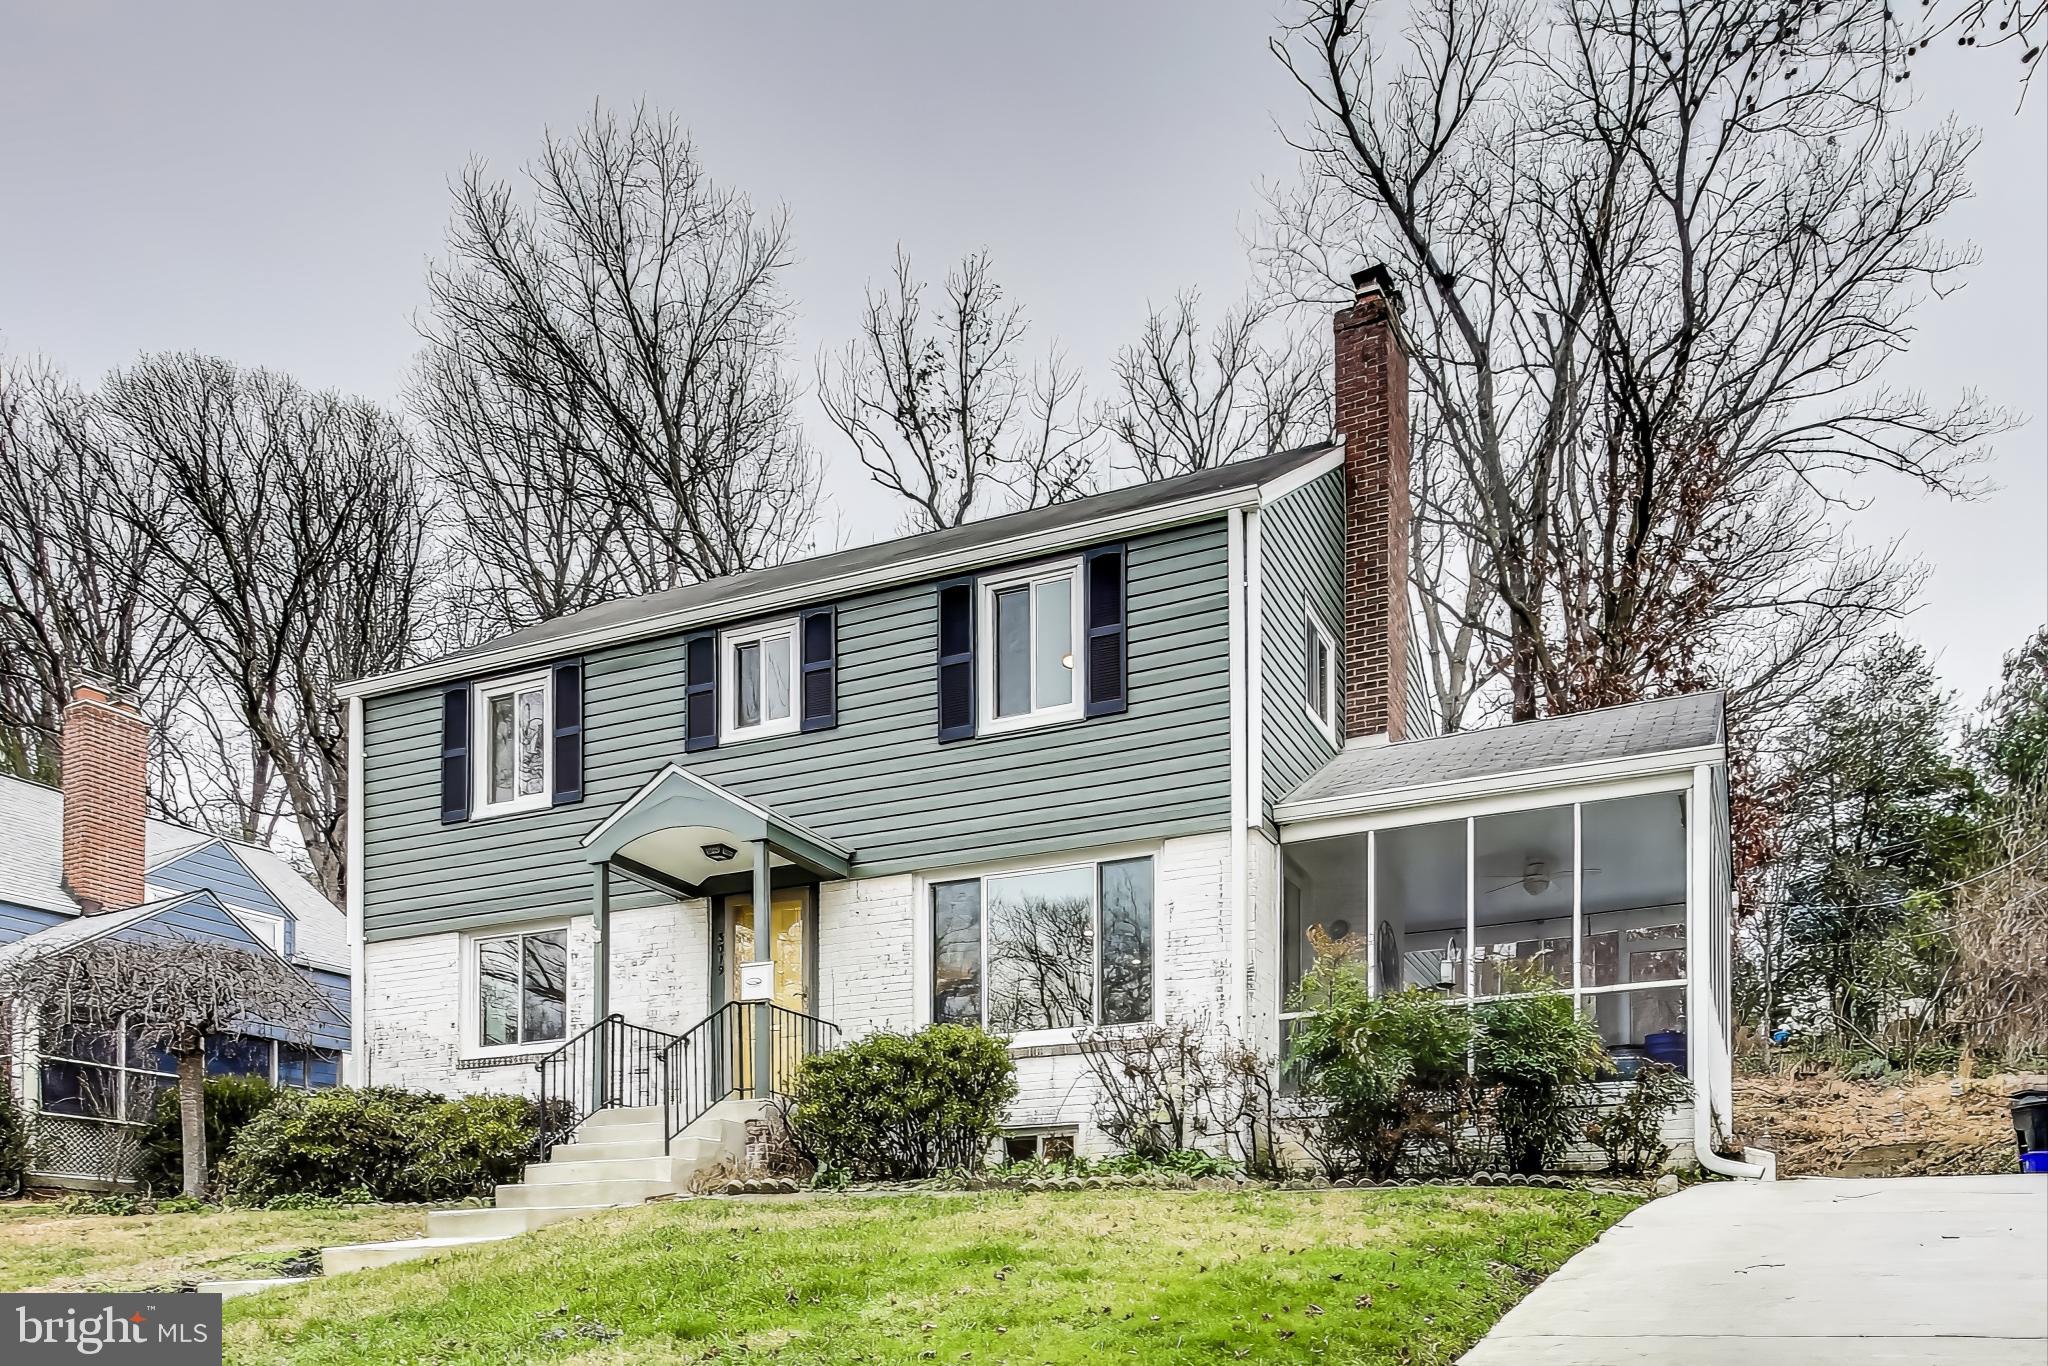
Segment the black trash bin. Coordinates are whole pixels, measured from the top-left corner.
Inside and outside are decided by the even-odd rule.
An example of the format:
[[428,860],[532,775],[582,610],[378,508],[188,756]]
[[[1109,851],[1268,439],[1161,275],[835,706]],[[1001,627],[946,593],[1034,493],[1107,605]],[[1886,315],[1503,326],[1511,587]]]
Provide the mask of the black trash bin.
[[2015,1136],[2020,1154],[2048,1152],[2048,1088],[2029,1088],[2011,1094],[2010,1103]]

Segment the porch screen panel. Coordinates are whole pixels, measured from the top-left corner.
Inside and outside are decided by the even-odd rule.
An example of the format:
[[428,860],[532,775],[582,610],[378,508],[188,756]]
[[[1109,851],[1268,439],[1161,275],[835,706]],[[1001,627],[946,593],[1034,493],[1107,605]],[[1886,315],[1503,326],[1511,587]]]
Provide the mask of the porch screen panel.
[[1689,1049],[1686,985],[1688,979],[1686,810],[1683,793],[1668,792],[1582,805],[1581,813],[1586,879],[1583,890],[1580,978],[1586,1013],[1597,1024],[1603,1041],[1625,1072],[1642,1058],[1659,1058],[1685,1065]]

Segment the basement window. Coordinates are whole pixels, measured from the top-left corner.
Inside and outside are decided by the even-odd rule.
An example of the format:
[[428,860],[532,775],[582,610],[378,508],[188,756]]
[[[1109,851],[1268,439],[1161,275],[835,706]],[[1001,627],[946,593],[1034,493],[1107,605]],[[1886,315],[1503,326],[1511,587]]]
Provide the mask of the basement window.
[[1004,1162],[1009,1163],[1035,1161],[1058,1162],[1074,1159],[1077,1133],[1075,1128],[1007,1133],[1003,1139]]

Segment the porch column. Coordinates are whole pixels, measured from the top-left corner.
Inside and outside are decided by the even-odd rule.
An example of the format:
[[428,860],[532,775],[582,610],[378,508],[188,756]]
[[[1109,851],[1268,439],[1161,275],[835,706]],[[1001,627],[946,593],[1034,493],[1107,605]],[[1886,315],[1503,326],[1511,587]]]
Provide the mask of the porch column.
[[[771,957],[772,932],[770,860],[768,842],[764,839],[752,841],[753,857],[753,907],[756,958]],[[754,1095],[759,1099],[772,1094],[773,1078],[772,1019],[769,1001],[752,1002]]]
[[593,904],[593,918],[595,933],[592,976],[592,1025],[602,1021],[609,1013],[609,929],[610,865],[608,859],[594,863]]

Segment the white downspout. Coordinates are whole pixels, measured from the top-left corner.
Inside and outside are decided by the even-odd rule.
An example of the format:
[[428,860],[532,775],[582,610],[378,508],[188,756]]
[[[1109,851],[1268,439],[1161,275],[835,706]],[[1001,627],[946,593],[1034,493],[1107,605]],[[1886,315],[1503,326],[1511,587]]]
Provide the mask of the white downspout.
[[1232,509],[1228,515],[1228,604],[1229,714],[1231,777],[1229,872],[1227,881],[1228,929],[1223,1008],[1225,1030],[1242,1036],[1250,1003],[1245,985],[1245,940],[1248,926],[1247,883],[1249,876],[1247,820],[1257,796],[1250,791],[1249,638],[1247,615],[1247,518],[1243,509]]
[[365,701],[359,694],[348,698],[348,750],[346,764],[345,903],[350,949],[350,1043],[344,1075],[349,1084],[360,1087],[370,1085],[370,1055],[365,1027],[368,977],[364,932],[364,895],[365,757],[364,753]]
[[1687,943],[1700,948],[1688,953],[1688,1020],[1693,1022],[1693,1146],[1695,1159],[1707,1172],[1734,1179],[1775,1180],[1775,1162],[1771,1153],[1745,1148],[1744,1160],[1727,1159],[1716,1152],[1713,1121],[1714,1089],[1711,1080],[1719,1069],[1732,1066],[1710,980],[1691,968],[1719,949],[1707,941],[1714,929],[1709,911],[1712,890],[1708,884],[1716,864],[1708,845],[1716,823],[1710,818],[1711,766],[1695,765],[1686,808],[1688,863]]

